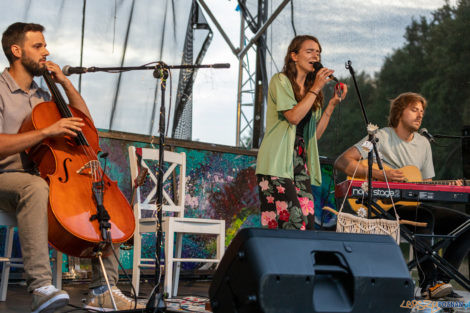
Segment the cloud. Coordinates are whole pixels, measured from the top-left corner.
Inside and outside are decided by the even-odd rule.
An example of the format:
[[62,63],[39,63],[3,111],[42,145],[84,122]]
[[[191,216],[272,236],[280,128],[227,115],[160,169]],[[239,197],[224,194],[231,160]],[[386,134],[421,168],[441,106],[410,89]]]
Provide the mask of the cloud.
[[[311,34],[318,37],[323,47],[322,58],[324,65],[348,74],[344,69],[344,63],[348,60],[355,62],[360,70],[372,74],[379,71],[385,57],[390,54],[396,49],[403,45],[406,26],[410,24],[412,19],[422,16],[430,18],[432,11],[442,6],[445,1],[435,0],[427,1],[423,0],[409,1],[402,1],[394,0],[390,1],[368,0],[364,1],[354,0],[347,1],[331,0],[327,2],[320,2],[313,4],[308,1],[298,1],[294,2],[295,13],[294,22],[297,34]],[[290,7],[286,7],[274,23],[268,34],[268,38],[272,39],[270,45],[277,48],[272,51],[274,57],[273,61],[281,68],[287,46],[294,34],[291,25]]]
[[[444,0],[350,0],[346,1],[334,0],[325,1],[295,0],[294,22],[298,34],[313,34],[319,38],[323,48],[322,62],[325,66],[335,69],[336,77],[344,77],[350,74],[344,69],[344,61],[351,60],[356,71],[365,71],[370,74],[379,71],[385,57],[404,44],[405,27],[410,24],[412,18],[423,16],[430,18],[431,12],[444,4]],[[231,63],[229,70],[201,69],[198,73],[193,95],[193,138],[206,142],[234,145],[237,109],[238,61],[211,21],[214,36],[203,63]],[[188,15],[191,1],[139,0],[136,4],[124,65],[134,66],[153,61],[163,60],[169,64],[179,64],[181,60],[181,47],[184,42]],[[19,0],[13,2],[4,0],[0,4],[0,26],[2,30],[15,21],[34,21],[47,26],[45,36],[52,54],[51,58],[61,65],[69,64],[74,66],[79,65],[82,15],[82,1],[35,1]],[[87,11],[84,47],[84,66],[120,66],[131,1],[100,0],[87,2]],[[150,126],[156,82],[149,70],[140,72],[124,73],[115,114],[116,129],[134,132],[147,133]],[[116,74],[95,73],[82,76],[82,93],[89,105],[98,127],[108,127],[118,76]],[[290,16],[290,5],[287,5],[267,31],[268,47],[274,59],[268,58],[268,71],[270,75],[282,68],[283,59],[293,34]],[[240,13],[235,11],[236,1],[205,0],[235,47],[239,47]],[[269,15],[278,7],[281,0],[269,2]],[[166,10],[170,10],[173,3],[176,7],[177,16],[168,15],[164,18]],[[178,81],[178,71],[173,71],[173,86],[175,89]],[[252,101],[252,94],[245,94],[242,101]],[[258,1],[253,0],[248,2],[251,9]],[[0,61],[0,65],[7,66],[4,56]],[[249,62],[253,71],[254,61],[251,55]],[[71,77],[74,84],[78,85],[78,77]],[[160,103],[159,95],[157,103],[157,111]],[[161,41],[165,45],[160,49]],[[173,90],[173,99],[177,98]]]

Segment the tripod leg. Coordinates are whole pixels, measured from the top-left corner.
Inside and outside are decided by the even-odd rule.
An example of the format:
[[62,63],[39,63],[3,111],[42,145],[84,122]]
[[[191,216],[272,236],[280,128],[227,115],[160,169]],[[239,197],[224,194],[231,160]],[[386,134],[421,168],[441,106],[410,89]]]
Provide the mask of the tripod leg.
[[112,291],[108,278],[107,273],[102,260],[102,254],[100,251],[98,254],[98,257],[102,271],[104,277],[107,285],[113,306],[114,310],[117,310],[117,308]]

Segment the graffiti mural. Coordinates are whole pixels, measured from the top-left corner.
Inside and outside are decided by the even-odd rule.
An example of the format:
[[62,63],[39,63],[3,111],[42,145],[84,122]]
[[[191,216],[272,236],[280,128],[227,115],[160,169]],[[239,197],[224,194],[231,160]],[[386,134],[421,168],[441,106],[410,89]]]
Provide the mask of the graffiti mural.
[[[240,227],[260,227],[259,221],[257,189],[254,171],[256,159],[256,153],[243,154],[200,149],[195,149],[184,144],[176,145],[166,143],[168,148],[176,152],[185,152],[186,160],[185,217],[223,219],[226,225],[226,245],[228,245]],[[108,175],[119,182],[119,186],[129,200],[131,197],[131,185],[127,151],[129,145],[140,147],[159,147],[145,142],[131,141],[112,138],[101,138],[101,146],[104,151],[109,152],[107,163]],[[215,238],[208,236],[201,236],[185,235],[183,239],[183,257],[200,258],[210,258],[215,256],[216,246]],[[142,258],[153,258],[155,254],[155,236],[151,234],[143,235],[142,250]],[[127,269],[132,265],[132,250],[125,252],[121,252],[121,260]],[[201,265],[192,263],[183,263],[182,270],[195,269]]]
[[[186,181],[185,217],[223,219],[226,226],[226,245],[227,247],[240,228],[249,227],[260,227],[259,205],[257,184],[255,174],[256,152],[229,147],[167,139],[166,144],[168,150],[186,153]],[[131,180],[129,167],[128,146],[133,145],[139,147],[151,147],[158,148],[150,137],[113,132],[100,132],[100,145],[103,151],[109,153],[105,159],[100,160],[110,178],[118,182],[119,187],[127,199],[131,201]],[[213,237],[207,236],[194,236],[186,235],[183,240],[183,257],[200,258],[210,258],[215,256],[215,241]],[[324,186],[314,191],[315,197],[315,210],[319,212],[318,219],[328,220],[321,213],[321,207],[328,205],[334,207],[334,196],[331,191],[335,188],[332,182],[332,165],[322,164]],[[153,258],[155,254],[155,235],[148,234],[143,237],[142,248],[142,258]],[[121,249],[120,254],[121,261],[126,269],[130,269],[132,265],[132,245],[127,245],[128,250]],[[201,264],[183,263],[182,270],[190,270],[197,269]],[[67,272],[67,260],[63,269]],[[331,216],[327,222],[331,224]]]

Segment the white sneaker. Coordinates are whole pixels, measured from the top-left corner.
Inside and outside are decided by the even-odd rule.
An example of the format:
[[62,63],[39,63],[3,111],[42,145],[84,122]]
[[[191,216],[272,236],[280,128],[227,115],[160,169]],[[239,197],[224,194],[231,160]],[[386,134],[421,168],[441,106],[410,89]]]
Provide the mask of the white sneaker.
[[[107,290],[101,294],[97,294],[92,290],[91,290],[85,303],[85,308],[94,310],[99,311],[114,311],[110,294],[109,290]],[[147,305],[141,301],[135,302],[134,299],[128,297],[123,294],[120,289],[115,286],[110,287],[118,310],[144,309]]]
[[33,292],[32,313],[46,313],[53,312],[57,309],[67,305],[69,302],[69,295],[64,291],[58,289],[51,285],[36,288]]

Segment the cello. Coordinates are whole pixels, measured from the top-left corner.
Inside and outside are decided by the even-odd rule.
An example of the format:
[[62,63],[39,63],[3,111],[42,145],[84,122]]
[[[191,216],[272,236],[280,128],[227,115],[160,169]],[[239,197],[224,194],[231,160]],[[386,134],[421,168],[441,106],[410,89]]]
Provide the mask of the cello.
[[49,185],[48,224],[48,238],[51,245],[58,250],[69,255],[79,257],[95,257],[98,251],[106,255],[110,254],[112,243],[123,243],[132,237],[135,226],[134,214],[129,203],[117,186],[117,182],[110,180],[101,167],[98,155],[101,151],[97,131],[91,120],[79,110],[67,104],[58,89],[49,72],[46,70],[43,77],[53,97],[53,101],[42,102],[35,106],[30,114],[23,123],[19,132],[25,132],[45,128],[53,124],[62,118],[75,117],[82,117],[84,125],[76,137],[67,136],[48,138],[36,146],[26,150],[29,157],[38,167],[41,177],[45,179]]

